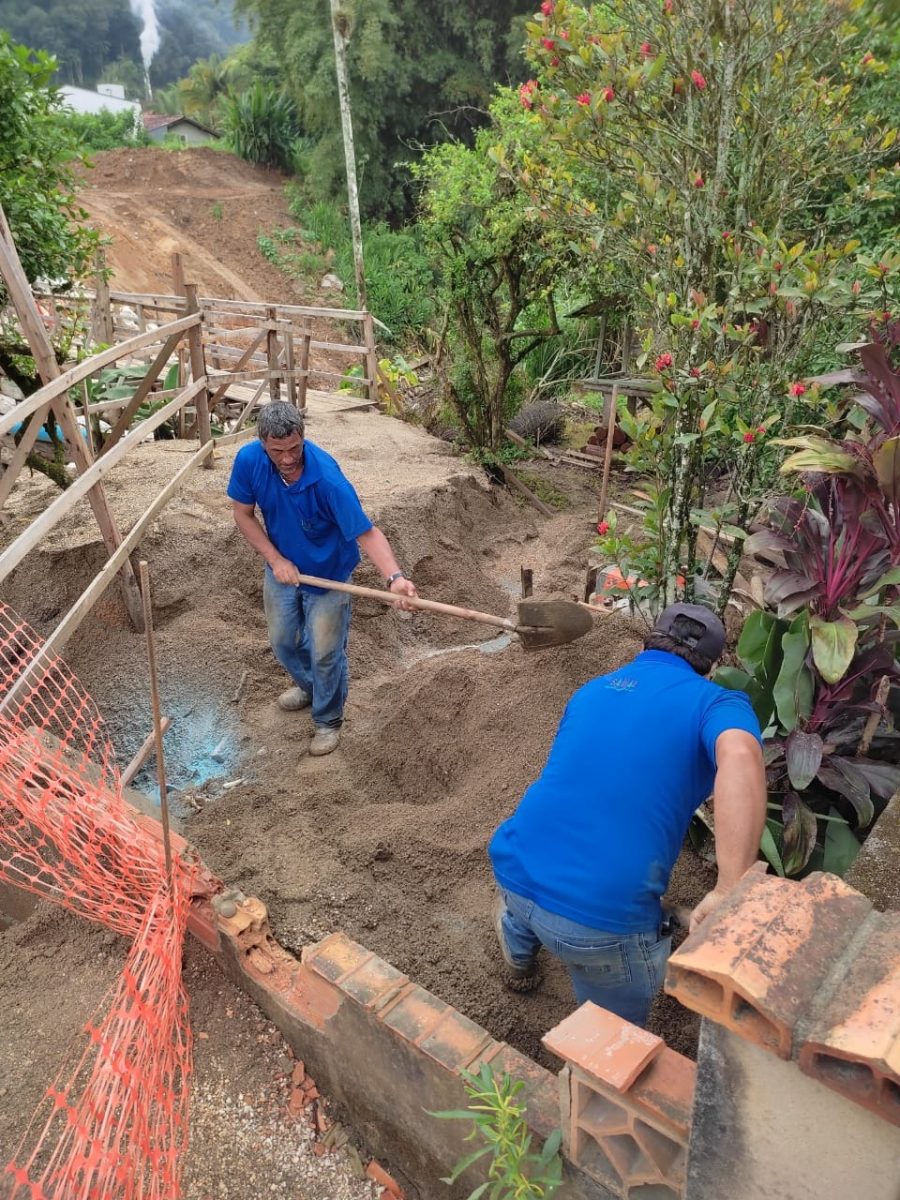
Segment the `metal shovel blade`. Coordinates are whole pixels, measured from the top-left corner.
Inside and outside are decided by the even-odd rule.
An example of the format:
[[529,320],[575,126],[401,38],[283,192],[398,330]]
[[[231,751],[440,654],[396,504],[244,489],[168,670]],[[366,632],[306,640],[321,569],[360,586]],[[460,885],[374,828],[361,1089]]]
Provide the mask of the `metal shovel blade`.
[[516,631],[525,649],[534,650],[564,644],[580,638],[592,629],[595,620],[588,610],[575,602],[567,600],[525,600],[518,604],[517,624]]

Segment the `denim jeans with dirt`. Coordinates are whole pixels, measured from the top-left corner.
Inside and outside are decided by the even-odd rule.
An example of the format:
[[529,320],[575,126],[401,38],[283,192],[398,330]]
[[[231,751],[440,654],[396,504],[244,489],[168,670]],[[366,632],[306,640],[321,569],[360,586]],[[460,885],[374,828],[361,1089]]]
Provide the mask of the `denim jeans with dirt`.
[[541,945],[567,967],[579,1005],[589,1000],[640,1027],[646,1024],[651,1003],[662,983],[672,941],[657,930],[625,934],[603,932],[574,922],[542,908],[534,902],[508,890],[500,889],[506,907],[501,922],[502,935],[511,959],[519,966],[527,968],[532,965]]
[[348,686],[347,642],[350,620],[350,595],[335,591],[312,593],[293,585],[278,583],[270,567],[266,566],[264,578],[264,605],[270,643],[276,658],[298,687],[311,698],[311,713],[314,724],[319,727],[337,728],[341,727]]

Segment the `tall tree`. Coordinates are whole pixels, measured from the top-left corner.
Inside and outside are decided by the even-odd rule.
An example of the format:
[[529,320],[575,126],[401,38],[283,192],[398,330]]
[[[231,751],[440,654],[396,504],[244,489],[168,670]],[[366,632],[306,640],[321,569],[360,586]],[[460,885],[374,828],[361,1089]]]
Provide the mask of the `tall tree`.
[[[483,126],[494,83],[521,79],[520,50],[525,16],[534,9],[533,0],[499,0],[488,6],[475,0],[348,0],[343,7],[353,30],[347,51],[362,205],[370,213],[400,215],[409,205],[407,164],[417,158],[420,147],[458,137],[470,142],[476,128]],[[308,161],[308,174],[323,192],[341,195],[345,184],[329,9],[325,0],[237,0],[236,10],[252,18],[260,41],[274,52],[282,68],[285,85],[293,90],[302,127],[315,142]]]

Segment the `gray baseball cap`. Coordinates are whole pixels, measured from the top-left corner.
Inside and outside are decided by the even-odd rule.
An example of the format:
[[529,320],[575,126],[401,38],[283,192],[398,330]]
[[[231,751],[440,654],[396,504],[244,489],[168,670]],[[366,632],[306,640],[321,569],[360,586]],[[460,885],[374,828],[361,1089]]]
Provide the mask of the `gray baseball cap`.
[[[697,651],[701,654],[713,660],[719,658],[725,646],[726,634],[724,625],[716,614],[704,606],[686,603],[675,603],[664,610],[656,622],[655,630],[668,636],[686,648]],[[679,621],[680,618],[685,618],[701,628],[689,632],[686,621]],[[676,624],[681,625],[676,634],[675,630]]]

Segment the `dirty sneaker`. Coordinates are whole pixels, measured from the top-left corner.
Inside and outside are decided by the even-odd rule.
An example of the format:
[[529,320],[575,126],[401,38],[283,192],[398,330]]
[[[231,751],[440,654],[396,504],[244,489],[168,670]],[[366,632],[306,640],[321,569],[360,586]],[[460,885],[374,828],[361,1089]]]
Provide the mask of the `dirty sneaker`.
[[502,974],[504,983],[510,990],[523,993],[532,991],[541,983],[542,977],[535,960],[525,965],[516,962],[510,953],[503,930],[502,921],[506,908],[501,894],[498,890],[494,895],[492,906],[492,921],[504,964]]
[[279,695],[277,702],[280,708],[285,711],[298,711],[309,707],[311,703],[311,697],[297,685],[286,690]]
[[340,728],[322,727],[316,727],[315,731],[309,746],[309,754],[313,756],[323,756],[331,753],[338,747],[341,735]]

